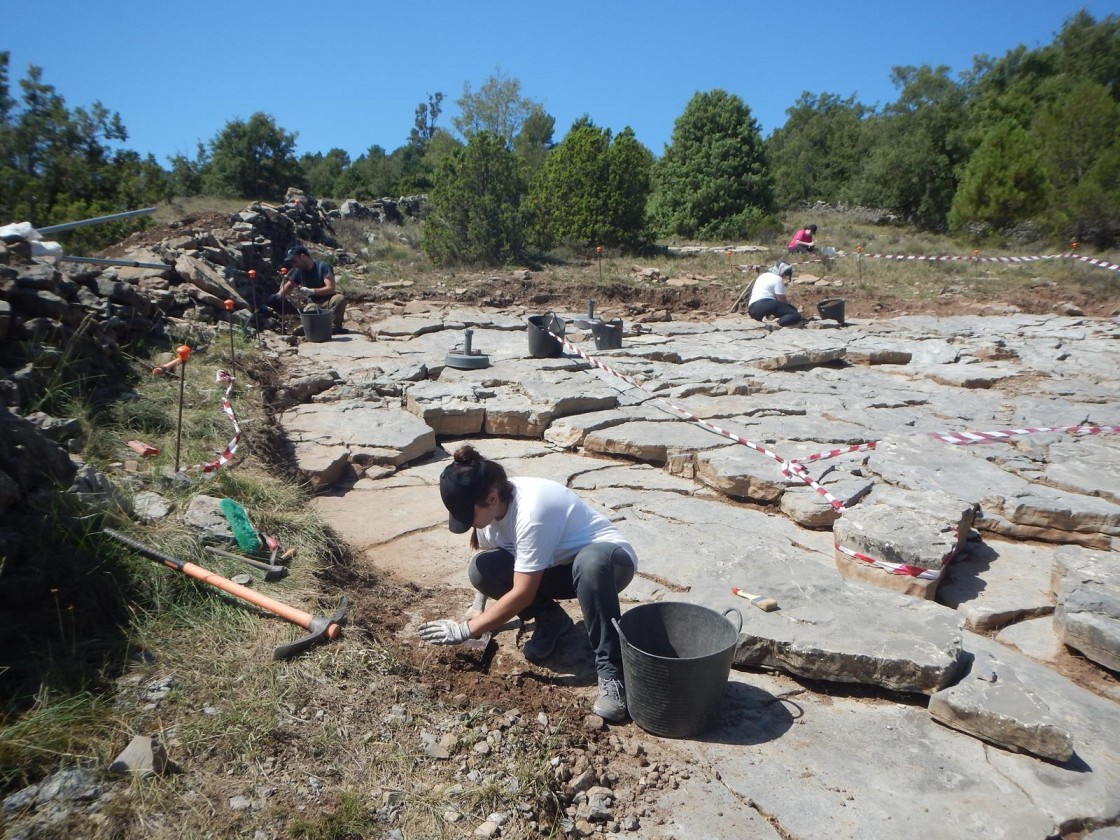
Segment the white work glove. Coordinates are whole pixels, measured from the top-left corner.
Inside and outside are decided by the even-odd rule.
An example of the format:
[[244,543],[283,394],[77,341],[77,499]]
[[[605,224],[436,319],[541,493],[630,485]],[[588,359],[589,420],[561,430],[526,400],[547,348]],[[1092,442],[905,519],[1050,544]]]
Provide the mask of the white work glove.
[[298,288],[304,295],[311,296],[314,290],[311,287],[302,286]]
[[424,623],[420,626],[419,631],[421,638],[430,643],[440,645],[454,645],[461,644],[471,638],[471,633],[467,622],[458,622],[446,619],[442,619]]

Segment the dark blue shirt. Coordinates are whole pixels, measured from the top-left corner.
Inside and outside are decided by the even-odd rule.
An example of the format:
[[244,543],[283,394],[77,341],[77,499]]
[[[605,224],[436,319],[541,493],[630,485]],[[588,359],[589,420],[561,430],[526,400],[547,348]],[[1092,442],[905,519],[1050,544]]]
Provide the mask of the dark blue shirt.
[[314,261],[313,267],[306,272],[297,268],[290,269],[286,276],[287,280],[293,283],[298,287],[305,287],[313,289],[319,289],[325,286],[327,277],[333,276],[333,269],[329,264],[321,261]]

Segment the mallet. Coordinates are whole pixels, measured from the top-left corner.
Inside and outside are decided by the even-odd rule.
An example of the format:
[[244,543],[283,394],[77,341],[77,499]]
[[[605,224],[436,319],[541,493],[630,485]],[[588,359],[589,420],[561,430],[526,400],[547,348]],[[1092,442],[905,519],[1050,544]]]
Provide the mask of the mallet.
[[281,645],[274,649],[273,658],[280,659],[289,658],[305,650],[318,642],[337,638],[346,619],[346,614],[349,604],[347,596],[343,596],[336,611],[329,617],[317,617],[278,601],[209,571],[202,567],[155,550],[112,529],[105,528],[104,533],[149,558],[257,606],[266,611],[308,630],[308,635],[291,643]]
[[764,611],[773,611],[779,608],[777,601],[772,598],[759,595],[754,595],[736,587],[732,587],[731,591],[734,595],[747,600],[753,605]]

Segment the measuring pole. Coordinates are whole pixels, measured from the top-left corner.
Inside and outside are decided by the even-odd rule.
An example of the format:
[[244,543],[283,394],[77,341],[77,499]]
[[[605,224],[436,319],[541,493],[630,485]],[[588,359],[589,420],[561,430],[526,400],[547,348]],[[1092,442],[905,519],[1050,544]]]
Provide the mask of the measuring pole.
[[261,335],[260,318],[261,314],[258,307],[256,292],[256,269],[249,269],[248,274],[251,285],[253,311],[252,312],[252,320],[257,332],[258,346],[264,345]]
[[186,345],[181,345],[176,350],[176,354],[180,362],[181,373],[180,380],[180,389],[178,415],[176,452],[175,465],[175,473],[179,473],[180,465],[181,437],[183,408],[185,384],[185,374],[187,365],[191,352],[191,348]]
[[233,324],[233,313],[235,304],[232,299],[226,299],[224,305],[228,315],[229,334],[231,355],[230,366],[231,364],[231,374],[236,375],[236,367],[234,343]]
[[149,215],[155,212],[155,206],[144,209],[129,211],[82,220],[58,224],[37,229],[40,234],[53,233],[105,222],[125,219],[145,215]]

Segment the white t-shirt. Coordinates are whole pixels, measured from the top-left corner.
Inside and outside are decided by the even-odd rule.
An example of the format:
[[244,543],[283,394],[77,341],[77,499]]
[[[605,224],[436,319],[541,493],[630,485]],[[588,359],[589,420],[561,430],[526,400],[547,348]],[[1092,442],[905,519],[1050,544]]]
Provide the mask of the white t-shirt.
[[539,572],[554,566],[570,564],[579,550],[594,542],[606,542],[623,547],[637,566],[636,553],[618,529],[605,516],[589,506],[573,491],[554,481],[532,477],[511,478],[515,490],[505,517],[477,530],[480,548],[503,548],[514,555],[514,571],[525,573]]
[[772,272],[764,272],[757,277],[753,285],[748,307],[757,301],[767,299],[777,299],[777,295],[786,296],[786,290],[782,277]]

